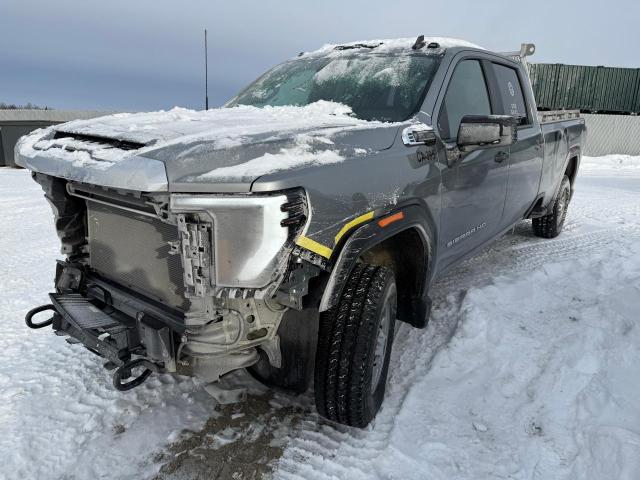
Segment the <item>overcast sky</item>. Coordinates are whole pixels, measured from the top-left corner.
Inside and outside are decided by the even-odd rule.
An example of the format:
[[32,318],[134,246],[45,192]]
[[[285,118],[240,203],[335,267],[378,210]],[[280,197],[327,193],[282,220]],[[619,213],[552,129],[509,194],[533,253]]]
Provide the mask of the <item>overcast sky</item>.
[[173,0],[0,0],[0,102],[13,103],[29,102],[61,109],[143,110],[171,108],[175,105],[202,109],[204,100],[203,29],[209,30],[209,93],[211,105],[219,105],[272,65],[303,51],[313,50],[323,44],[375,38],[410,37],[421,34],[462,38],[497,51],[517,50],[521,42],[533,42],[538,46],[533,61],[596,65],[640,67],[640,3],[636,0],[614,0],[607,2],[588,0],[523,1],[481,0],[321,0],[237,0],[227,1]]

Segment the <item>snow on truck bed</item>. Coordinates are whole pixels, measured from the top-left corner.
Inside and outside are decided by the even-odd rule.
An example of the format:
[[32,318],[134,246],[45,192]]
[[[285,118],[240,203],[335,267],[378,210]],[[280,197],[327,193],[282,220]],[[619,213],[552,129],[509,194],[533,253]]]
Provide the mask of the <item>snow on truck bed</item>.
[[[548,241],[531,236],[529,221],[440,280],[433,291],[434,309],[430,326],[422,332],[403,327],[394,346],[387,395],[381,413],[369,428],[362,431],[326,425],[311,411],[300,415],[295,427],[285,423],[286,440],[281,459],[276,459],[274,477],[281,479],[552,479],[640,479],[640,347],[640,168],[639,157],[612,156],[602,159],[584,159],[563,235]],[[234,445],[241,461],[260,462],[263,454],[250,458],[234,427],[221,426],[208,435],[216,441],[157,455],[184,428],[199,429],[213,412],[213,401],[191,380],[156,375],[143,386],[126,394],[114,391],[101,360],[79,346],[70,346],[48,329],[29,331],[21,320],[27,309],[47,301],[59,248],[48,206],[28,172],[0,168],[0,196],[4,206],[0,237],[2,291],[0,313],[0,479],[150,479],[167,459],[188,457],[204,463],[206,449]],[[278,424],[251,417],[251,433],[243,441],[249,443]],[[250,415],[248,408],[239,405],[236,415]]]

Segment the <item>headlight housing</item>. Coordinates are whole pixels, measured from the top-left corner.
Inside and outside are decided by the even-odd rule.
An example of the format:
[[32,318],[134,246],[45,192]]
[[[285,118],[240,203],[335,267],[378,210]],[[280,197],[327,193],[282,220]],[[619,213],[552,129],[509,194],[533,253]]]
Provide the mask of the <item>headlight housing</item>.
[[288,197],[284,194],[267,195],[227,196],[176,194],[170,196],[169,210],[173,214],[189,214],[206,215],[212,223],[212,283],[217,287],[262,288],[268,285],[281,264],[280,254],[288,239],[289,230],[280,224],[289,216],[281,207],[287,203]]

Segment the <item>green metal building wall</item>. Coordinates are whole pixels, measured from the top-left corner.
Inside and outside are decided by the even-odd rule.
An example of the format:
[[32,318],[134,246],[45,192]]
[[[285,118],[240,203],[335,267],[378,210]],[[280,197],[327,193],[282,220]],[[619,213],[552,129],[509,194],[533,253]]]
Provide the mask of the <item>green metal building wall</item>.
[[582,66],[558,64],[530,64],[529,69],[534,92],[539,110],[550,110],[577,109],[586,113],[640,114],[640,68],[627,68]]

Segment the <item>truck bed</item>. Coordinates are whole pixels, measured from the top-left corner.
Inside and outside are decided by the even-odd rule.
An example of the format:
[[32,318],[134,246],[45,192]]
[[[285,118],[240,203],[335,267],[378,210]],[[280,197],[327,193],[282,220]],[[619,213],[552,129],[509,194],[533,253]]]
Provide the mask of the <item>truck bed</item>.
[[538,116],[544,140],[544,160],[539,191],[545,194],[544,205],[548,204],[552,199],[559,184],[558,172],[563,170],[570,151],[580,146],[584,141],[584,120],[580,116],[580,112],[576,110],[569,110],[565,111],[538,111]]

